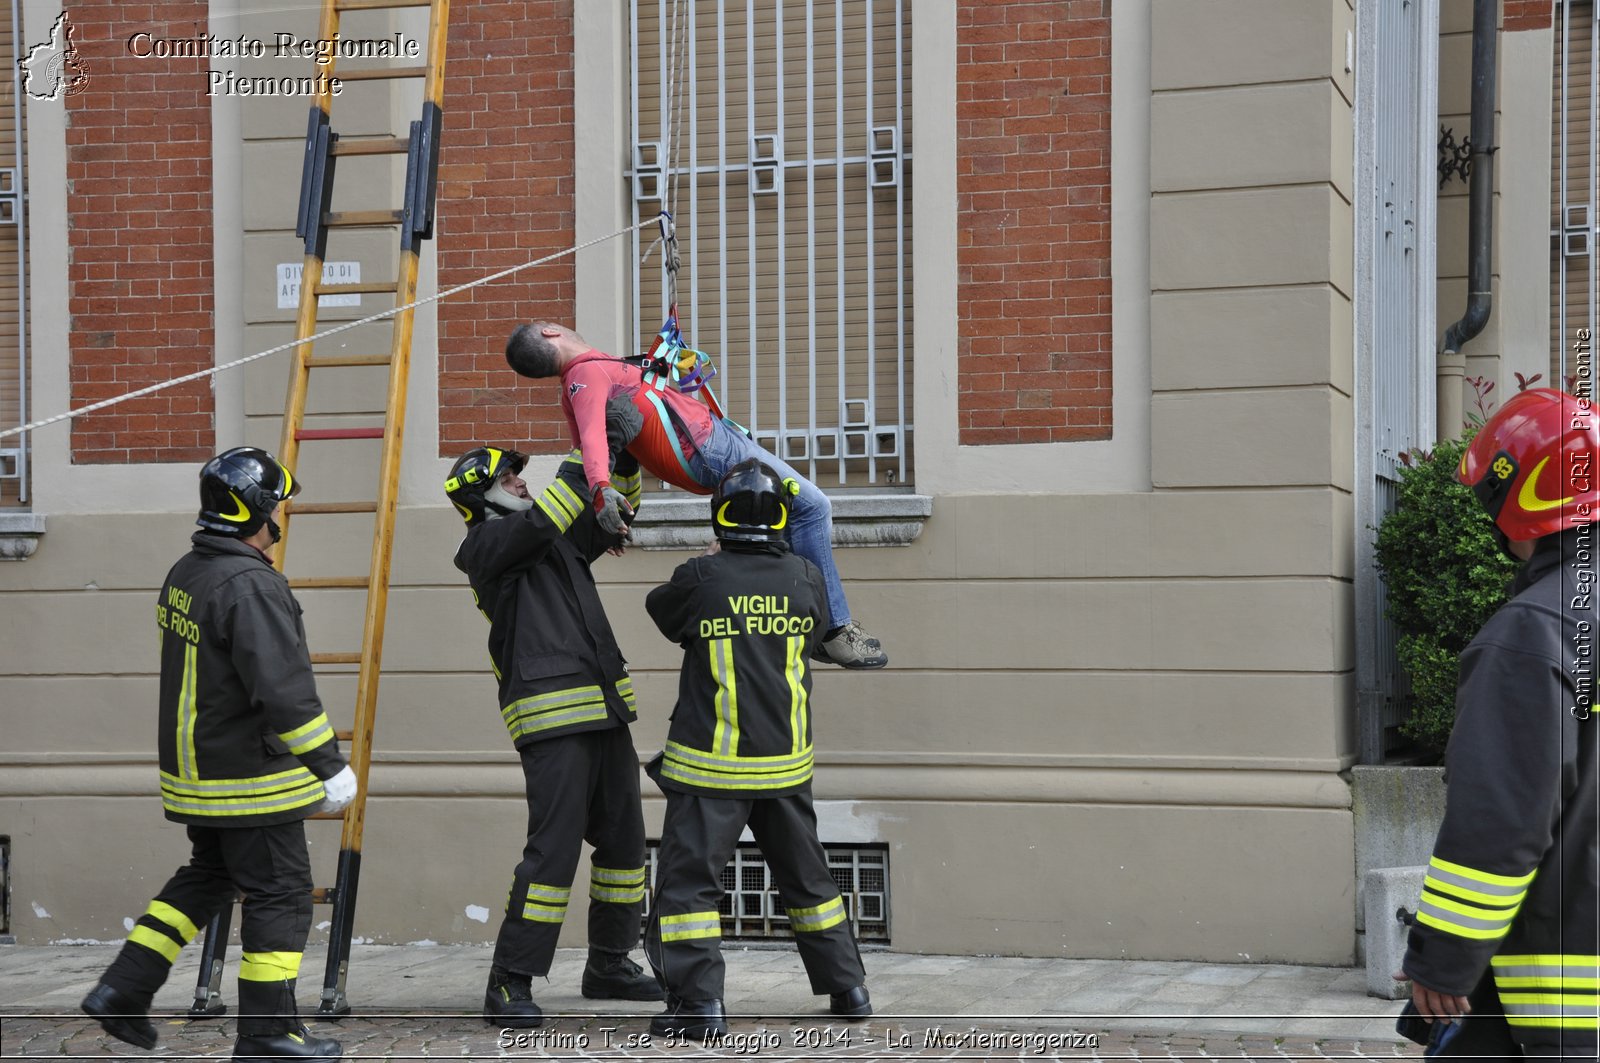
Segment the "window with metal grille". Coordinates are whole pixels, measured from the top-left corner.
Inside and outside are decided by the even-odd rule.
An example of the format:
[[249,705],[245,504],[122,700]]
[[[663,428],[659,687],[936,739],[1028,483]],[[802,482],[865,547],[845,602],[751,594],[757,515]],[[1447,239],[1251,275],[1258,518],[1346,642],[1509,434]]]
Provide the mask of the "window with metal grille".
[[[725,894],[719,906],[723,940],[755,940],[788,939],[794,936],[781,896],[757,844],[741,842],[720,878]],[[823,844],[830,870],[839,890],[858,942],[888,945],[890,938],[889,870],[886,846]],[[647,871],[650,888],[646,895],[644,917],[648,918],[656,884],[659,841],[650,841],[647,846]]]
[[1600,114],[1600,68],[1595,61],[1600,50],[1600,25],[1595,21],[1593,0],[1561,0],[1555,7],[1552,164],[1551,384],[1593,398],[1595,394],[1593,351],[1600,287],[1596,266],[1596,245],[1600,238],[1600,221],[1596,208],[1600,201],[1600,138],[1596,132]]
[[[686,342],[712,356],[720,372],[713,385],[728,416],[751,429],[757,441],[824,487],[907,484],[911,476],[910,0],[841,0],[801,3],[794,0],[633,0],[631,5],[632,161],[627,173],[634,222],[671,209],[681,256],[675,290]],[[646,349],[663,322],[669,301],[661,255],[639,264],[656,233],[647,229],[634,234],[633,313],[635,349]]]

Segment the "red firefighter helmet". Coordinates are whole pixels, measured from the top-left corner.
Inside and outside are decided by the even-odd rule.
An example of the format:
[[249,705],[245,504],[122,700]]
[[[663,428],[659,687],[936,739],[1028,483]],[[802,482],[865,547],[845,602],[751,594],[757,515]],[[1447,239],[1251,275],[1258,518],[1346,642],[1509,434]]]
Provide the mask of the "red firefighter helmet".
[[1456,478],[1471,487],[1502,533],[1511,541],[1530,540],[1600,519],[1600,467],[1600,406],[1553,389],[1533,389],[1517,394],[1490,417],[1463,454]]

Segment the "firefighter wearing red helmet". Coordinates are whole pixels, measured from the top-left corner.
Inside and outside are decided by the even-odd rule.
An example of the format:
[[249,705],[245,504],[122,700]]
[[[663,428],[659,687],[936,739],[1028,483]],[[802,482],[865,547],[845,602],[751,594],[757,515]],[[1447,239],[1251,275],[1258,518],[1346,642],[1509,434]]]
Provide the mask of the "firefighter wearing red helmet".
[[1600,497],[1595,464],[1600,455],[1600,412],[1588,401],[1547,388],[1520,393],[1490,418],[1466,450],[1457,473],[1489,511],[1504,548],[1522,562],[1508,602],[1493,615],[1461,655],[1456,720],[1446,752],[1447,803],[1403,964],[1418,1012],[1434,1022],[1435,1055],[1595,1056],[1600,958],[1596,956],[1600,877],[1600,824],[1593,666],[1597,631],[1595,572]]

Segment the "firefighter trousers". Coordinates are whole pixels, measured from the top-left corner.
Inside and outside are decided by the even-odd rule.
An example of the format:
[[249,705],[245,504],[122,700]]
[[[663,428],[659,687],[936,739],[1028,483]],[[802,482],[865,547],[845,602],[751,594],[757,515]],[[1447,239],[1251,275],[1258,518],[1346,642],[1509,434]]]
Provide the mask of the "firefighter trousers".
[[809,790],[777,798],[726,799],[668,790],[654,901],[646,933],[646,954],[659,980],[671,996],[690,1001],[723,999],[725,967],[720,948],[721,876],[747,823],[764,856],[784,904],[814,994],[839,993],[865,984],[864,969],[840,893],[829,871],[824,851],[817,837],[815,815]]
[[312,916],[312,882],[303,821],[264,826],[219,828],[190,825],[187,832],[193,846],[190,862],[175,873],[137,921],[121,951],[100,980],[147,1007],[168,976],[181,949],[238,894],[242,894],[240,929],[242,948],[238,987],[238,1029],[240,1036],[268,1036],[300,1028],[294,990]]
[[588,943],[592,949],[625,954],[637,944],[645,885],[645,839],[640,800],[638,757],[626,725],[572,734],[528,744],[520,750],[529,812],[526,844],[521,862],[516,867],[494,955],[494,966],[522,975],[543,977],[549,972],[584,841],[593,845],[588,908]]

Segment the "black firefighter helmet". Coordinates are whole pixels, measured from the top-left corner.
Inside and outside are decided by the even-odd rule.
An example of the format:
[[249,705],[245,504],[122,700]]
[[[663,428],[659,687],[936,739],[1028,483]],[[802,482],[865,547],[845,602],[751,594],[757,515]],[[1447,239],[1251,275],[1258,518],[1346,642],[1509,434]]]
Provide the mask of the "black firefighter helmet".
[[512,449],[481,446],[466,452],[452,467],[444,485],[446,495],[462,515],[467,526],[471,527],[495,516],[505,515],[528,507],[529,503],[512,495],[499,485],[498,481],[507,471],[518,475],[526,463],[526,456]]
[[757,459],[751,458],[737,464],[723,477],[712,497],[712,521],[714,532],[720,540],[762,543],[783,541],[789,517],[789,499],[800,490],[796,481],[781,478],[775,470]]
[[296,494],[302,486],[272,454],[257,447],[236,447],[214,457],[200,470],[200,491],[201,507],[196,524],[210,532],[240,538],[252,537],[265,523],[271,528],[273,542],[278,540],[280,532],[271,515],[276,506]]

